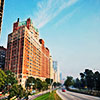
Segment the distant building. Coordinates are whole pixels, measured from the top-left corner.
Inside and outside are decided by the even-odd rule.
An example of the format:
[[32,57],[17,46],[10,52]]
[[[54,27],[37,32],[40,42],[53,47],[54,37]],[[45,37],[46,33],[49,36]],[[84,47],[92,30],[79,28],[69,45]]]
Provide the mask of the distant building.
[[3,10],[4,4],[4,0],[0,0],[0,36],[1,34],[1,28],[2,22]]
[[60,82],[60,70],[58,65],[57,72],[57,82],[61,83]]
[[54,71],[54,82],[58,83],[57,82],[57,71]]
[[53,63],[52,56],[50,56],[50,79],[53,79],[54,82],[54,72]]
[[6,49],[2,46],[0,46],[0,69],[4,70],[5,60],[6,53]]
[[60,80],[62,80],[62,73],[60,73]]
[[53,67],[56,72],[57,70],[57,61],[53,61]]
[[18,81],[19,84],[22,84],[23,88],[25,86],[25,82],[27,78],[31,76],[35,78],[39,78],[43,80],[46,78],[50,78],[50,67],[49,63],[50,53],[48,48],[46,46],[45,48],[45,43],[43,39],[39,39],[39,34],[38,29],[34,27],[32,22],[30,18],[29,18],[25,21],[19,22],[19,17],[17,21],[13,25],[13,32],[8,35],[8,36],[7,53],[5,67],[6,70],[10,70],[16,74]]
[[54,82],[60,82],[60,78],[59,67],[57,61],[53,61],[54,74]]
[[63,83],[62,74],[61,72],[60,75],[60,83]]
[[53,65],[54,73],[54,82],[57,82],[57,61],[53,61]]

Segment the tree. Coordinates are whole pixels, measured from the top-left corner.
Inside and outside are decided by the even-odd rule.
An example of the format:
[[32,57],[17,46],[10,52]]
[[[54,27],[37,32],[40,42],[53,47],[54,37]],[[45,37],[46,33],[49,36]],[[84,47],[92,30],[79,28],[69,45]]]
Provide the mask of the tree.
[[94,76],[93,78],[94,75],[92,71],[93,70],[85,69],[85,73],[84,71],[85,75],[86,82],[88,89],[91,89],[91,91],[94,86]]
[[33,85],[31,84],[35,84],[33,86],[33,89],[36,89],[36,81],[34,77],[28,77],[28,78],[25,83],[25,87],[28,88],[29,86],[29,88]]
[[42,88],[42,82],[38,77],[36,80],[36,87],[40,92]]
[[100,74],[97,70],[94,74],[94,81],[95,89],[99,91],[100,91]]
[[82,89],[83,88],[84,89],[86,85],[85,81],[86,83],[85,78],[85,74],[84,73],[80,73],[81,79],[80,83],[81,81],[80,85]]
[[53,86],[56,87],[57,85],[56,81],[55,83],[54,81]]
[[50,85],[51,85],[53,81],[53,79],[47,78],[45,80],[49,86]]
[[65,88],[69,88],[69,86],[73,85],[73,77],[71,76],[67,76],[67,78],[64,83],[64,85],[67,87]]
[[77,77],[75,81],[74,79],[74,84],[72,85],[76,88],[79,88],[80,90],[80,84],[81,84],[79,79]]
[[12,84],[11,85],[19,83],[18,82],[16,79],[16,77],[14,73],[9,70],[8,70],[5,72],[7,76],[6,79],[6,85]]
[[10,88],[9,93],[9,98],[8,96],[9,99],[15,96],[18,98],[20,98],[21,99],[24,95],[25,97],[26,92],[25,91],[22,87],[21,85],[13,84],[12,88]]
[[4,89],[5,84],[7,75],[6,75],[4,71],[0,69],[0,92],[3,88]]
[[62,84],[58,82],[57,83],[56,85],[59,86]]
[[48,85],[47,82],[43,81],[42,84],[42,89],[43,91],[48,89]]

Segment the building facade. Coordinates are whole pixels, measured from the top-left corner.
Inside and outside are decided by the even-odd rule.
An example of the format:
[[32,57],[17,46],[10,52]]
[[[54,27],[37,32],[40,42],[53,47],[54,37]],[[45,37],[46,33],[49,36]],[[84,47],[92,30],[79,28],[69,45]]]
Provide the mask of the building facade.
[[1,28],[2,22],[3,10],[4,4],[4,0],[0,0],[0,36],[1,34]]
[[60,81],[62,84],[62,73],[60,73]]
[[59,66],[58,64],[57,73],[57,82],[61,83],[60,82],[60,71]]
[[60,82],[60,76],[59,67],[57,61],[53,61],[54,74],[54,82]]
[[2,46],[0,46],[0,69],[4,70],[5,60],[6,52],[6,48],[5,48]]
[[57,61],[53,61],[53,65],[54,73],[54,82],[57,82]]
[[52,56],[50,56],[50,79],[53,79],[54,82],[54,74],[53,61]]
[[60,83],[63,84],[64,84],[63,77],[62,78],[62,73],[60,73]]
[[40,39],[39,41],[41,45],[41,77],[45,77],[43,78],[47,77],[45,78],[50,78],[50,65],[49,61],[50,55],[49,50],[46,46],[46,49],[44,45],[45,43],[43,39]]
[[49,61],[50,53],[48,48],[46,47],[43,39],[39,39],[39,34],[38,29],[34,27],[32,22],[30,18],[29,17],[26,21],[20,22],[18,17],[17,23],[16,21],[13,25],[13,32],[8,35],[8,40],[6,56],[5,65],[5,70],[10,70],[15,73],[19,84],[22,84],[23,87],[25,84],[26,79],[31,76],[35,78],[45,79],[50,77],[50,72]]

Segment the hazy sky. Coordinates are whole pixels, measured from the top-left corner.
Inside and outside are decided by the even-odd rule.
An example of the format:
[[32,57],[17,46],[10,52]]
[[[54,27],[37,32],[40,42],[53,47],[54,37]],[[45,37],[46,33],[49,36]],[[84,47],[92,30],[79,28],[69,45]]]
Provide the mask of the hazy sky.
[[53,60],[57,60],[60,68],[60,70],[63,74],[63,76],[71,75],[75,77],[77,77],[82,70],[83,72],[85,68],[95,69],[100,71],[100,0],[5,0],[3,21],[1,38],[0,41],[0,45],[3,45],[5,48],[7,45],[7,38],[8,34],[12,32],[13,22],[15,22],[19,16],[21,22],[22,21],[23,21],[30,17],[33,21],[34,24],[38,29],[39,27],[40,37],[44,39],[46,43],[45,45],[46,47],[47,45],[50,50]]

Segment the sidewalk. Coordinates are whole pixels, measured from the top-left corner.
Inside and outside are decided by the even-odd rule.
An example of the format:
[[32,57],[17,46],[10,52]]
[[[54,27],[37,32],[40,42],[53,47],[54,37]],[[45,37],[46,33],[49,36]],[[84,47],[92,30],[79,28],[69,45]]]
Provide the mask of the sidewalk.
[[[38,94],[35,94],[31,96],[32,95],[27,96],[30,98],[27,100],[32,100],[40,96],[49,92],[50,92],[50,90],[46,90],[46,91],[39,92]],[[6,96],[2,96],[1,95],[0,100],[4,99],[8,97],[8,95],[4,95]],[[21,100],[25,100],[23,99],[25,98],[21,99]],[[16,100],[18,100],[17,98]],[[54,89],[53,88],[53,90],[54,90]]]

